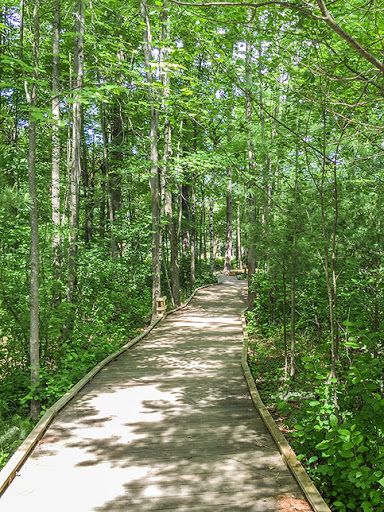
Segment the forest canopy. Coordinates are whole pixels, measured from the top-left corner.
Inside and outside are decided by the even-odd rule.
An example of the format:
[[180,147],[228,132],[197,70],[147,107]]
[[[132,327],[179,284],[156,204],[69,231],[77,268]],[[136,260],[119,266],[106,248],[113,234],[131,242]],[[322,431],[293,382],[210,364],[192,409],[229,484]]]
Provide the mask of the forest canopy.
[[383,73],[384,69],[384,4],[383,0],[229,2],[85,0],[1,0],[0,13],[0,465],[4,463],[43,411],[89,370],[159,315],[158,304],[165,296],[169,307],[176,306],[198,285],[215,281],[214,271],[248,270],[248,325],[253,338],[252,365],[265,399],[289,427],[296,451],[334,510],[384,511],[383,279],[384,207]]

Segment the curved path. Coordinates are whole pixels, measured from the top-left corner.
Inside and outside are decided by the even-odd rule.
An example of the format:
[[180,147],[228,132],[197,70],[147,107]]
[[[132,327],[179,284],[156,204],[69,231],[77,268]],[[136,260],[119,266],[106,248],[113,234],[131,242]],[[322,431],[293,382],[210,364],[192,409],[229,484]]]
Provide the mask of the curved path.
[[252,404],[240,366],[242,339],[240,312],[245,306],[245,283],[232,278],[223,278],[221,284],[199,291],[188,307],[171,315],[138,344],[102,370],[68,405],[57,417],[0,501],[1,512],[31,511],[48,512],[112,512],[116,511],[145,512],[174,510],[179,512],[302,511],[310,510]]

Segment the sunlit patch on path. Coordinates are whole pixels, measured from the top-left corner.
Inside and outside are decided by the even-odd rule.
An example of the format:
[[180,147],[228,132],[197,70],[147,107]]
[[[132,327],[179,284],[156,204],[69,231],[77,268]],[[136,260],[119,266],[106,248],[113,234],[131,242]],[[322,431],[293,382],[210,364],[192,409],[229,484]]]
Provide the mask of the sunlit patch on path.
[[172,315],[139,344],[102,370],[58,416],[1,500],[1,512],[12,512],[25,510],[52,511],[146,512],[172,510],[182,512],[239,511],[306,511],[311,510],[302,497],[296,483],[283,462],[275,445],[253,407],[240,366],[242,335],[239,315],[245,304],[245,283],[229,277],[219,285],[200,291],[188,308]]

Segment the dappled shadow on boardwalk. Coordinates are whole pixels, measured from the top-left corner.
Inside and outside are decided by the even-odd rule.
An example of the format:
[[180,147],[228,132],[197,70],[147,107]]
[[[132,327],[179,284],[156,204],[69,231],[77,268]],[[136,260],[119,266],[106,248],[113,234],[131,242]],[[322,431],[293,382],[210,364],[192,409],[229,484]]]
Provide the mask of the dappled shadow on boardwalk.
[[189,307],[171,316],[135,348],[121,356],[100,373],[57,418],[23,469],[21,476],[4,496],[5,510],[49,510],[54,499],[54,510],[95,511],[131,511],[150,512],[158,510],[198,511],[278,511],[283,498],[299,504],[300,494],[265,428],[253,409],[240,368],[241,326],[238,316],[244,305],[244,284],[230,279],[230,282],[201,291]]

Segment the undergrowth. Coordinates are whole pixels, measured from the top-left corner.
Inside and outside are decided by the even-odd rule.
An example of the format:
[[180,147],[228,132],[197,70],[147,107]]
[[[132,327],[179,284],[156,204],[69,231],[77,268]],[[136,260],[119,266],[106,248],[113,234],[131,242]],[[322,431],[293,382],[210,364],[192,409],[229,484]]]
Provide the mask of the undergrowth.
[[[53,311],[48,302],[50,296],[49,289],[43,290],[43,306],[41,316],[41,367],[39,388],[31,391],[29,381],[28,355],[26,340],[19,340],[8,335],[3,348],[0,343],[0,470],[35,425],[29,418],[29,405],[32,398],[36,398],[41,402],[41,415],[98,363],[137,335],[150,322],[151,312],[151,278],[146,272],[129,273],[127,262],[107,259],[100,253],[89,251],[79,266],[79,284],[76,305],[70,305],[63,299]],[[208,268],[202,266],[196,280],[196,287],[217,281]],[[191,290],[185,289],[181,291],[183,297],[188,296]],[[0,303],[0,319],[2,311]]]
[[[281,331],[276,327],[265,330],[256,327],[251,318],[249,325],[251,337],[249,360],[252,372],[263,400],[318,488],[333,510],[341,512],[384,512],[384,399],[382,395],[382,369],[379,363],[364,346],[362,339],[354,348],[348,347],[340,361],[338,369],[338,382],[329,381],[329,357],[326,343],[313,342],[313,336],[299,336],[295,378],[286,379],[284,369],[284,350]],[[352,338],[356,345],[359,336]]]

